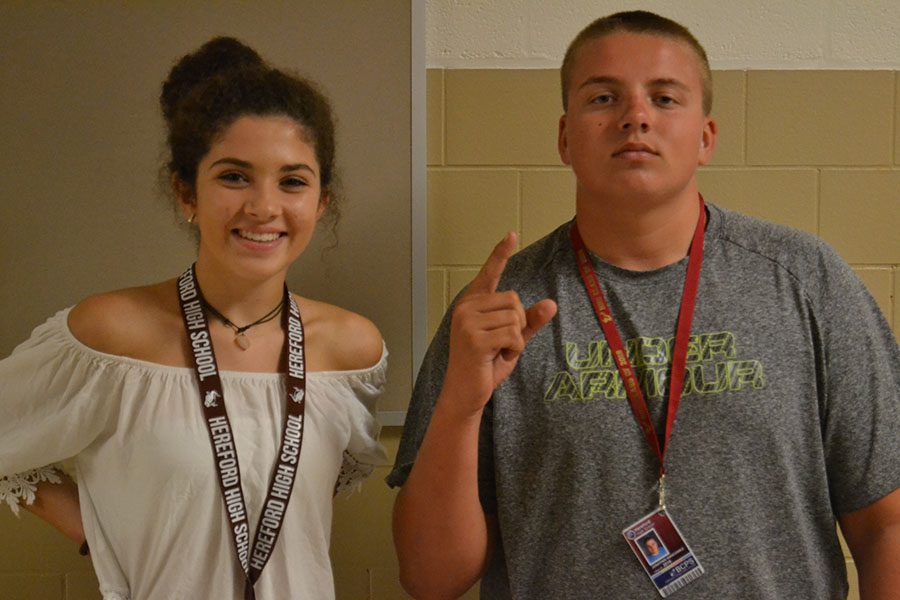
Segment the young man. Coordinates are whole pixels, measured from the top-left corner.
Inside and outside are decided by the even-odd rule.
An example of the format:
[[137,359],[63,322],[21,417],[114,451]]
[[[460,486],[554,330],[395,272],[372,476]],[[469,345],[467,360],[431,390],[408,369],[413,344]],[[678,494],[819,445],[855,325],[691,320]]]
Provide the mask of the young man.
[[[395,537],[404,585],[415,598],[457,598],[481,576],[482,598],[652,598],[654,588],[679,589],[679,598],[845,598],[847,588],[844,561],[835,530],[839,520],[858,566],[863,599],[898,597],[900,571],[900,351],[884,319],[850,269],[819,239],[701,203],[696,183],[696,168],[710,159],[716,140],[708,62],[701,46],[683,26],[648,12],[616,13],[591,24],[571,44],[562,67],[564,113],[559,122],[559,152],[577,178],[576,218],[513,257],[514,235],[504,238],[445,318],[420,371],[391,485],[403,485],[395,506]],[[670,555],[651,568],[637,543],[650,529],[662,535]]]
[[652,534],[647,537],[641,542],[644,547],[644,553],[647,560],[651,565],[667,555],[667,551],[662,547],[660,545],[658,540]]

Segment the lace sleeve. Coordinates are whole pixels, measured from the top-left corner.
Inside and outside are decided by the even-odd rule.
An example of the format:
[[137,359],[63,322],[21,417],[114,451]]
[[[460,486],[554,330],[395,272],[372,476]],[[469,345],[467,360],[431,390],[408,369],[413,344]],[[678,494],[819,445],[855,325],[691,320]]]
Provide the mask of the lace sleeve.
[[369,477],[374,470],[375,465],[365,463],[358,460],[349,452],[345,451],[343,454],[343,461],[335,488],[335,495],[349,494],[359,489],[363,480]]
[[329,396],[335,399],[335,404],[343,414],[340,419],[346,425],[348,437],[335,487],[335,495],[346,494],[359,489],[363,480],[372,474],[376,466],[384,465],[387,459],[385,450],[378,440],[381,427],[376,418],[376,403],[384,388],[386,378],[387,350],[383,345],[381,358],[377,364],[367,369],[351,372],[345,376],[331,378],[332,389],[328,390]]
[[54,466],[46,466],[7,476],[0,477],[0,503],[5,502],[16,516],[19,516],[20,505],[23,500],[28,505],[33,505],[38,484],[45,481],[57,484],[62,482]]

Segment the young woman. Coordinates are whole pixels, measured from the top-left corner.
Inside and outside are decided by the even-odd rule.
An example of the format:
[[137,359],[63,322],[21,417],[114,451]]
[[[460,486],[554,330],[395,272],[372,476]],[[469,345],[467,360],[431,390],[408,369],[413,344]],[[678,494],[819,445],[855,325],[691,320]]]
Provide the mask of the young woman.
[[[334,593],[328,550],[333,494],[351,488],[384,459],[373,414],[385,378],[386,350],[374,324],[348,311],[287,292],[286,270],[305,250],[319,221],[336,211],[333,122],[327,101],[310,82],[269,67],[256,52],[233,39],[217,38],[179,61],[164,84],[160,100],[168,130],[169,170],[177,205],[198,237],[198,260],[179,277],[149,286],[99,294],[53,316],[0,364],[0,475],[0,501],[30,504],[37,483],[35,511],[78,541],[85,537],[105,599],[240,598],[330,598]],[[44,466],[74,456],[79,476],[78,487]]]

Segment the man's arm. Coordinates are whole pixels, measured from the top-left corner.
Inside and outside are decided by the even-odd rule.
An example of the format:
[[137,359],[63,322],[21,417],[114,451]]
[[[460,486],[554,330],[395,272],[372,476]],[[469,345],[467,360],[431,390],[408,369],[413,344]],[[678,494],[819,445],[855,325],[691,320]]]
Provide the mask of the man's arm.
[[860,600],[891,600],[897,598],[900,587],[900,488],[868,506],[859,510],[839,516],[840,526],[854,559],[859,576]]
[[484,513],[480,502],[478,486],[478,436],[480,424],[480,412],[467,418],[454,414],[453,404],[456,399],[445,384],[414,465],[395,502],[393,527],[395,544],[399,559],[401,583],[410,595],[419,600],[459,597],[480,578],[489,561],[496,532],[496,521]]
[[459,299],[454,309],[450,331],[450,349],[446,374],[432,417],[410,474],[396,500],[394,512],[394,539],[399,559],[401,584],[416,599],[458,598],[478,580],[487,566],[497,531],[496,521],[484,513],[478,491],[478,444],[482,413],[494,390],[510,373],[530,338],[556,314],[556,304],[546,299],[525,310],[515,292],[496,292],[497,285],[516,244],[515,235],[507,235],[495,248],[482,269]]

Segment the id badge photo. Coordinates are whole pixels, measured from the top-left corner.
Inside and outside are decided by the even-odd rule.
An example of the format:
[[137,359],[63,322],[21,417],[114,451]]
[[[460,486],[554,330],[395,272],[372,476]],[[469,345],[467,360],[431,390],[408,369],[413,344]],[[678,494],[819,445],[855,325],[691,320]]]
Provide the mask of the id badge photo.
[[686,542],[665,508],[660,508],[642,518],[623,530],[623,536],[662,597],[666,597],[697,579],[705,573],[704,569]]

